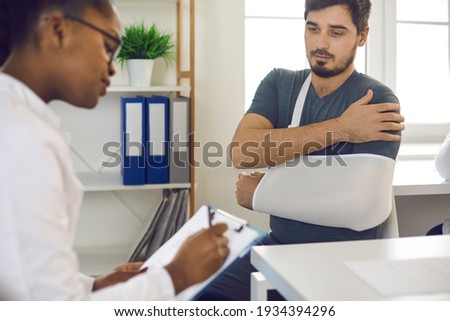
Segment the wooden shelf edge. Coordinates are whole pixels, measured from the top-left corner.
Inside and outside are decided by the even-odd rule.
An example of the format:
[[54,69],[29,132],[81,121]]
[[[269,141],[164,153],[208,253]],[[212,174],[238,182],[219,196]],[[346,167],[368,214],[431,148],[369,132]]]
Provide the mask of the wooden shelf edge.
[[189,71],[180,71],[178,74],[178,78],[191,78],[191,72]]

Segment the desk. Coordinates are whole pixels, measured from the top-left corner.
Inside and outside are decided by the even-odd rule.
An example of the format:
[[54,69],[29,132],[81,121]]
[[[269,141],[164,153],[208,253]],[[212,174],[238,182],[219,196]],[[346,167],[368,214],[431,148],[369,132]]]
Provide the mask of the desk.
[[435,167],[433,159],[428,159],[414,160],[410,159],[397,161],[394,174],[393,185],[393,189],[396,201],[396,206],[399,230],[400,236],[416,236],[425,235],[429,229],[450,217],[450,182],[440,177]]
[[[332,301],[349,300],[385,300],[379,294],[361,279],[355,273],[345,266],[345,262],[383,259],[390,260],[413,259],[450,256],[450,236],[435,236],[431,237],[419,237],[358,241],[286,245],[262,246],[254,246],[251,251],[251,262],[280,293],[288,300],[308,300],[317,301],[328,300]],[[441,299],[449,299],[450,296],[444,295]]]
[[395,196],[429,195],[439,195],[450,194],[450,182],[445,180],[440,176],[435,168],[434,160],[430,159],[425,160],[403,160],[397,161],[394,174],[393,184]]

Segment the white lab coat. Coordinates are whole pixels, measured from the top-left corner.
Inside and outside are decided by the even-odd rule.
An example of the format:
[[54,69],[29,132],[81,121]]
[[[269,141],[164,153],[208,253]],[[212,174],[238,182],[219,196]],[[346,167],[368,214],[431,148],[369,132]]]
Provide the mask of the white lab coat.
[[435,166],[437,170],[441,177],[447,180],[450,180],[450,133],[448,133],[437,154],[435,158]]
[[83,195],[83,189],[74,171],[69,152],[69,144],[59,128],[59,117],[38,96],[22,83],[6,74],[0,73],[0,300],[174,300],[174,288],[170,277],[165,269],[152,269],[123,283],[92,293],[93,279],[79,273],[79,266],[76,254],[73,249],[74,235]]
[[[450,133],[448,133],[437,154],[435,158],[435,165],[436,169],[442,178],[446,180],[450,180]],[[442,234],[450,234],[450,219],[448,219],[443,222],[443,227]]]

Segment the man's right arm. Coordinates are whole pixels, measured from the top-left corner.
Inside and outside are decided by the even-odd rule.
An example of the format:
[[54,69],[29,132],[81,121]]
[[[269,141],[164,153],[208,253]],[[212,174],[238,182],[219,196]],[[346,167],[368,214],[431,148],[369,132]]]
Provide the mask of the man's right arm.
[[301,155],[305,155],[342,141],[357,143],[380,140],[387,141],[400,141],[400,135],[392,134],[385,131],[400,131],[404,129],[403,123],[404,117],[397,113],[400,109],[399,105],[391,103],[369,104],[373,97],[373,93],[370,89],[366,95],[354,103],[339,117],[309,125],[292,128],[279,128],[275,129],[270,121],[261,115],[250,113],[245,115],[239,124],[233,138],[232,158],[234,166],[238,168],[258,168],[274,166],[293,159]]

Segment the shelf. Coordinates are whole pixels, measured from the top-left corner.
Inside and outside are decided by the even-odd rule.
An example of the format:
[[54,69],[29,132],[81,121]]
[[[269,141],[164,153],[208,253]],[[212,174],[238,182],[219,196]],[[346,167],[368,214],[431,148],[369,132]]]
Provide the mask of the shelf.
[[162,184],[131,185],[122,185],[122,179],[120,174],[112,173],[78,173],[77,175],[84,187],[86,192],[99,191],[115,191],[138,190],[165,189],[188,188],[192,187],[190,183]]
[[192,87],[188,86],[179,86],[173,85],[171,86],[154,86],[142,87],[120,86],[112,86],[107,89],[108,92],[169,92],[186,91],[190,91]]

